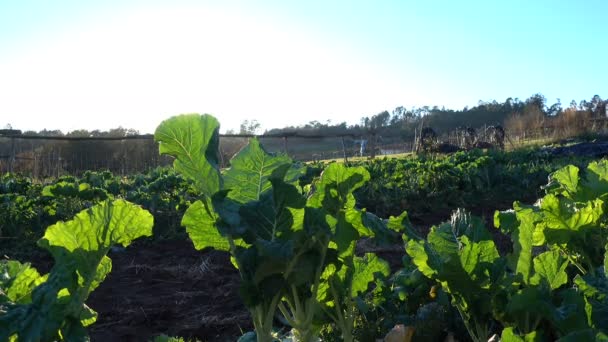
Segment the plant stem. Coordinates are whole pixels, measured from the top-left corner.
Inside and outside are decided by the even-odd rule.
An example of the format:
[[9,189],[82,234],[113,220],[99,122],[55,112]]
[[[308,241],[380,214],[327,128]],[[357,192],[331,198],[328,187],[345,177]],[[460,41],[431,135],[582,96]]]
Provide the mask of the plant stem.
[[457,309],[469,334],[471,338],[474,342],[483,342],[476,335],[471,326],[469,321],[468,321],[467,317],[465,317],[464,313],[460,305],[456,304],[455,306]]

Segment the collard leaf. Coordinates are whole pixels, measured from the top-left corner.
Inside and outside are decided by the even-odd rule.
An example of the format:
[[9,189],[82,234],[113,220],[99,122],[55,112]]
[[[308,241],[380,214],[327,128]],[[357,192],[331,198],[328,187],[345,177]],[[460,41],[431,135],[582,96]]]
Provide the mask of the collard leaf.
[[531,284],[537,285],[544,281],[548,284],[551,289],[554,290],[560,287],[568,282],[568,276],[566,272],[566,269],[569,264],[568,260],[562,257],[558,251],[549,251],[541,254],[533,259],[535,273],[531,280]]
[[78,185],[72,182],[61,181],[54,184],[45,186],[42,191],[42,196],[53,197],[78,197],[79,189]]
[[246,203],[259,200],[261,195],[271,189],[271,185],[270,178],[284,179],[287,172],[292,164],[292,160],[286,155],[281,155],[273,156],[264,151],[257,139],[251,139],[248,145],[239,152],[235,157],[231,159],[231,167],[224,174],[225,188],[231,190],[227,196],[239,203]]
[[198,190],[210,197],[222,188],[219,166],[219,123],[212,115],[186,114],[173,117],[164,121],[157,127],[154,137],[159,143],[160,154],[167,154],[176,158],[173,164],[175,170],[194,182]]
[[577,192],[579,185],[579,171],[578,167],[572,165],[568,165],[556,171],[551,175],[551,179],[557,182],[561,187],[562,191],[566,192],[566,194],[574,194]]
[[600,329],[603,333],[608,333],[608,282],[604,276],[599,277],[589,276],[583,276],[577,275],[573,281],[579,290],[585,297],[587,314],[590,325],[594,328]]
[[[216,226],[216,215],[211,206],[206,208],[205,204],[200,200],[190,205],[184,214],[181,224],[186,227],[186,230],[196,249],[199,250],[209,247],[219,250],[228,251],[230,248],[228,240],[220,234]],[[212,204],[207,202],[209,206]]]
[[356,243],[360,237],[359,233],[355,227],[343,216],[342,217],[343,213],[340,213],[338,217],[337,223],[335,226],[335,231],[334,236],[332,240],[336,244],[338,252],[343,256],[350,255],[354,253]]
[[85,288],[88,286],[89,293],[95,290],[105,279],[107,275],[111,272],[112,268],[112,263],[110,258],[104,255],[101,260],[90,283],[89,283],[87,279],[79,275],[78,282],[79,287]]
[[536,331],[531,332],[522,336],[516,334],[513,327],[508,327],[503,330],[501,336],[501,342],[532,342],[543,341],[542,334]]
[[491,267],[495,260],[500,257],[493,241],[489,240],[486,240],[478,242],[471,242],[466,236],[462,236],[461,241],[464,246],[459,254],[462,267],[472,280],[477,283],[482,287],[487,286],[485,283],[488,279],[486,271]]
[[11,327],[0,333],[0,339],[6,339],[13,335],[23,341],[57,340],[63,337],[73,340],[84,340],[88,338],[84,326],[91,324],[95,321],[97,315],[84,304],[91,291],[95,289],[111,270],[111,260],[105,255],[113,244],[129,245],[133,239],[143,236],[151,236],[153,220],[149,213],[137,206],[122,200],[103,202],[77,214],[72,221],[60,222],[47,228],[44,237],[39,240],[39,245],[50,251],[56,261],[46,281],[37,286],[32,292],[30,304],[19,305],[11,307],[6,315],[0,316],[0,328]]
[[514,205],[516,211],[502,212],[496,212],[495,217],[495,223],[502,231],[510,236],[513,243],[513,251],[508,257],[509,266],[518,274],[522,275],[522,280],[527,284],[532,274],[532,251],[534,243],[534,236],[536,229],[536,223],[541,219],[540,215],[533,207],[527,206],[521,206],[517,201]]
[[273,188],[272,191],[264,193],[258,201],[248,203],[240,207],[239,214],[241,219],[240,223],[244,229],[245,239],[249,238],[254,240],[261,239],[270,241],[279,238],[286,240],[290,239],[298,231],[302,230],[304,219],[304,211],[305,199],[297,190],[295,186],[287,184],[280,180],[274,179],[271,184]]
[[329,307],[335,307],[335,302],[330,290],[330,284],[329,280],[333,277],[337,275],[337,267],[333,264],[328,264],[323,271],[320,279],[324,280],[319,283],[319,288],[317,292],[317,298],[318,302],[328,306]]
[[362,257],[354,257],[354,272],[352,280],[351,295],[353,298],[366,291],[371,283],[375,280],[377,274],[381,274],[387,277],[390,273],[390,267],[386,261],[381,259],[372,253],[367,253]]
[[[135,239],[144,236],[152,236],[153,217],[150,213],[138,206],[122,200],[103,202],[77,214],[73,220],[65,222],[59,222],[47,228],[44,236],[39,242],[40,246],[50,251],[56,262],[57,272],[69,272],[69,268],[74,267],[78,278],[78,286],[86,289],[83,293],[87,294],[80,300],[84,301],[90,292],[95,289],[111,270],[111,261],[106,255],[112,245],[120,244],[126,247]],[[62,267],[69,267],[63,270]]]
[[543,198],[541,205],[543,216],[544,233],[549,243],[568,243],[573,236],[584,234],[586,229],[595,229],[603,215],[603,201],[599,199],[586,203],[586,205],[580,208],[573,202],[564,198],[558,198],[553,195],[548,195]]
[[56,259],[64,256],[56,251],[60,249],[71,253],[69,257],[86,263],[86,258],[82,259],[78,252],[98,252],[100,256],[95,265],[99,263],[102,257],[113,244],[120,244],[126,247],[136,238],[152,235],[153,217],[149,212],[136,205],[123,200],[116,200],[103,202],[79,213],[70,221],[57,223],[47,228],[44,236],[39,242],[40,246],[50,251]]
[[5,293],[6,299],[4,300],[17,304],[25,304],[31,302],[31,293],[34,288],[46,281],[47,276],[41,276],[35,268],[31,267],[29,263],[21,264],[20,262],[12,260],[0,261],[0,305],[3,301],[1,293]]
[[[345,220],[350,224],[357,230],[359,237],[369,237],[374,236],[374,232],[365,224],[370,222],[364,219],[365,213],[357,209],[351,208],[345,209]],[[378,223],[377,221],[373,223]]]
[[454,232],[450,223],[444,223],[436,227],[432,227],[427,237],[428,242],[436,253],[441,256],[442,259],[445,260],[454,256],[457,256],[461,246],[460,242]]
[[[373,243],[379,246],[384,246],[393,245],[399,242],[399,235],[397,234],[399,230],[395,231],[392,228],[404,229],[396,226],[401,226],[401,223],[398,218],[392,217],[393,223],[389,220],[388,224],[386,222],[370,212],[360,212],[361,214],[362,222],[365,228],[369,231],[371,236],[373,236]],[[387,225],[391,223],[392,225],[390,229]],[[366,233],[363,231],[358,231],[362,234]],[[407,219],[407,215],[405,215],[405,219]]]
[[337,212],[346,208],[355,208],[355,199],[352,193],[370,180],[370,173],[362,167],[347,167],[342,164],[334,163],[328,166],[323,172],[319,181],[315,184],[316,190],[309,200],[308,205],[315,207],[323,207],[331,214],[335,215]]
[[424,275],[429,278],[433,278],[439,272],[436,268],[436,264],[442,262],[439,260],[428,260],[435,255],[431,255],[430,257],[426,250],[426,243],[423,241],[413,240],[409,240],[406,244],[406,250],[407,254],[411,257],[413,263],[418,269]]
[[580,195],[579,198],[584,201],[593,199],[604,196],[608,193],[608,161],[604,159],[605,160],[595,161],[588,164],[586,176],[584,182],[583,190]]
[[390,216],[387,224],[387,228],[394,231],[399,233],[403,233],[409,239],[415,239],[420,240],[421,238],[415,231],[409,219],[409,215],[404,211],[398,217]]

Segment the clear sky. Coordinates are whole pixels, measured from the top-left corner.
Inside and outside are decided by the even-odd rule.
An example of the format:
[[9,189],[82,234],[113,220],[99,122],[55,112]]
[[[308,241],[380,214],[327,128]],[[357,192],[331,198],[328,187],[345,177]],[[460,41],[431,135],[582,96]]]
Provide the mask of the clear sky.
[[162,120],[174,114],[195,112],[215,114],[222,124],[222,130],[237,128],[244,119],[256,119],[266,128],[303,124],[313,120],[355,123],[361,118],[400,106],[438,105],[456,109],[477,104],[478,100],[504,101],[508,96],[524,99],[539,91],[552,103],[559,97],[566,106],[572,100],[590,99],[595,94],[608,97],[608,1],[602,0],[419,1],[393,0],[360,1],[220,0],[211,1],[159,0],[0,0],[0,127],[9,124],[23,130],[60,129],[64,131],[79,129],[107,129],[122,126],[150,134]]

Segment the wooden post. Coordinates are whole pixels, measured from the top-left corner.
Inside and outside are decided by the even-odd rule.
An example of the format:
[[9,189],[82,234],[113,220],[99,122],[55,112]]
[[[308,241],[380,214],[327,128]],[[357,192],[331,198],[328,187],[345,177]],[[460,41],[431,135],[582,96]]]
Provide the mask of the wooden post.
[[371,147],[371,151],[370,158],[373,159],[375,158],[376,136],[375,132],[372,132],[371,137],[371,141],[370,143]]
[[61,151],[59,148],[57,152],[57,156],[56,163],[57,161],[56,168],[56,177],[58,178],[60,177],[61,159]]
[[38,174],[37,159],[37,155],[35,151],[33,151],[33,167],[32,178],[35,179],[41,178]]
[[345,145],[344,136],[342,136],[341,139],[343,154],[345,164],[346,163],[348,163],[347,155]]
[[284,153],[287,155],[288,155],[287,142],[287,136],[283,136]]
[[16,155],[15,148],[15,138],[13,137],[11,137],[11,150],[9,158],[9,166],[8,164],[9,173],[12,173],[13,171],[14,164]]

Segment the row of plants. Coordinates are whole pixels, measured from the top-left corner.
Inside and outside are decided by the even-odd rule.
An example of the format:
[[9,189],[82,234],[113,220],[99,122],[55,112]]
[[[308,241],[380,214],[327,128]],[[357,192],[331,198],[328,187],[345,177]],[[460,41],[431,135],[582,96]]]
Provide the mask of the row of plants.
[[[396,216],[406,209],[412,219],[419,220],[426,215],[447,216],[454,208],[465,207],[472,209],[485,208],[506,208],[515,200],[531,201],[538,197],[540,186],[546,182],[548,174],[568,164],[579,166],[586,165],[591,159],[586,157],[556,157],[546,152],[527,150],[511,152],[473,150],[468,152],[461,152],[445,157],[425,155],[402,159],[387,159],[359,162],[348,166],[363,166],[370,174],[370,180],[354,193],[358,207],[365,208],[381,217]],[[46,182],[36,182],[26,177],[10,174],[0,175],[0,245],[5,251],[13,241],[23,241],[31,245],[42,236],[44,228],[60,220],[66,220],[85,208],[109,198],[123,198],[140,205],[152,212],[155,218],[155,237],[185,237],[179,221],[191,200],[199,195],[189,180],[169,168],[158,168],[146,173],[123,177],[118,177],[107,171],[97,172],[87,171],[81,177],[65,176]],[[323,171],[327,164],[315,164],[308,167],[305,175],[300,178],[300,186],[308,184]]]
[[462,207],[473,209],[496,208],[509,208],[514,200],[533,201],[541,195],[540,187],[546,183],[549,174],[567,165],[585,166],[594,158],[583,156],[556,156],[545,150],[527,149],[508,152],[493,150],[485,151],[477,149],[465,152],[459,152],[446,156],[431,154],[395,159],[381,159],[352,163],[351,165],[364,167],[371,173],[371,180],[355,193],[359,206],[364,207],[382,217],[395,216],[406,210],[414,220],[430,213],[443,213],[446,218],[452,210]]
[[[232,159],[230,168],[221,172],[218,165],[218,122],[209,115],[183,115],[164,121],[155,132],[162,153],[175,157],[174,169],[189,181],[198,196],[190,199],[181,221],[196,249],[212,248],[228,252],[241,277],[240,295],[250,312],[255,330],[243,335],[239,341],[316,340],[369,341],[388,334],[401,340],[440,340],[450,335],[460,340],[485,341],[495,335],[504,341],[605,340],[608,332],[608,283],[605,270],[608,266],[605,198],[608,193],[608,161],[592,162],[581,176],[577,166],[567,166],[554,173],[544,190],[546,195],[533,205],[514,204],[513,209],[495,214],[495,225],[512,239],[512,252],[501,256],[483,222],[461,210],[455,212],[451,220],[432,228],[427,237],[416,235],[405,212],[386,220],[358,207],[354,193],[370,181],[370,174],[363,166],[329,165],[309,183],[310,173],[284,155],[268,155],[255,139]],[[95,322],[96,315],[84,302],[109,272],[112,264],[106,255],[112,244],[128,245],[134,238],[152,235],[153,218],[146,210],[122,200],[108,199],[79,213],[73,220],[50,225],[38,245],[52,253],[56,263],[49,274],[43,276],[28,265],[13,261],[0,261],[0,341],[85,340],[87,326]],[[378,245],[396,243],[401,237],[405,245],[404,268],[392,274],[388,263],[373,253],[356,254],[356,244],[363,237]]]
[[0,249],[10,254],[21,256],[31,253],[36,241],[41,237],[45,228],[57,222],[69,219],[79,212],[96,204],[109,199],[124,199],[141,206],[152,213],[155,219],[154,234],[157,239],[186,237],[179,222],[192,197],[196,196],[188,181],[171,169],[165,168],[157,168],[143,174],[138,174],[127,177],[118,177],[107,171],[96,172],[88,171],[78,178],[71,176],[64,176],[48,182],[36,182],[24,176],[13,174],[0,175]]

